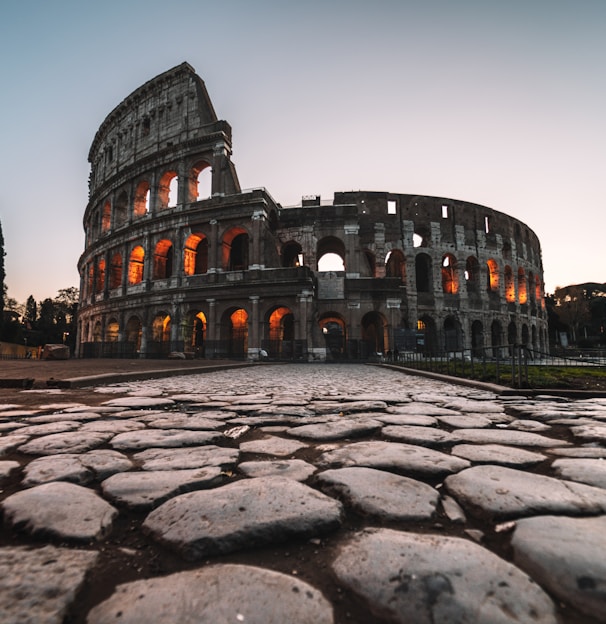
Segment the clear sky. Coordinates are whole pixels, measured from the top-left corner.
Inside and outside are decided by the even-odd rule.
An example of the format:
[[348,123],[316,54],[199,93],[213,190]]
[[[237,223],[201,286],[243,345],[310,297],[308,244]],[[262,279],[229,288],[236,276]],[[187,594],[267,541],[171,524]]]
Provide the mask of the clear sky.
[[312,0],[170,0],[21,0],[2,3],[0,26],[0,215],[5,241],[8,294],[19,301],[55,297],[59,289],[80,285],[76,265],[84,244],[82,218],[87,201],[88,150],[99,125],[114,107],[145,81],[187,60],[204,80],[218,116],[233,127],[234,161],[243,188],[263,186],[284,206],[298,203],[302,195],[320,194],[329,200],[335,191],[370,190],[441,196],[483,204],[522,220],[538,234],[542,244],[546,289],[587,281],[606,282],[606,0]]

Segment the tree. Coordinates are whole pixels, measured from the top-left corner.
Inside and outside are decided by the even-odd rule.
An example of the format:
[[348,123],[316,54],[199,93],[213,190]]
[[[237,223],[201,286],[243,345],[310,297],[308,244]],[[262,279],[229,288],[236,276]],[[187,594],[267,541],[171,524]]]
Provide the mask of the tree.
[[35,329],[37,318],[37,304],[33,296],[31,294],[26,301],[24,317],[23,320],[28,325],[28,329]]

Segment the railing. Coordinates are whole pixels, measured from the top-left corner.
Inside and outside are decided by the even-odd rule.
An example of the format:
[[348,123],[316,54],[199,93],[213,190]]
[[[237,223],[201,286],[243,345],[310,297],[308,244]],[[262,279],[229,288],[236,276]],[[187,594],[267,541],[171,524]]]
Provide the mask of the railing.
[[435,352],[423,353],[411,351],[396,352],[383,357],[383,361],[388,361],[408,367],[454,376],[480,380],[517,388],[559,388],[580,389],[594,378],[599,389],[601,383],[606,390],[606,358],[567,357],[557,354],[547,354],[516,343],[468,350],[458,350],[439,353]]

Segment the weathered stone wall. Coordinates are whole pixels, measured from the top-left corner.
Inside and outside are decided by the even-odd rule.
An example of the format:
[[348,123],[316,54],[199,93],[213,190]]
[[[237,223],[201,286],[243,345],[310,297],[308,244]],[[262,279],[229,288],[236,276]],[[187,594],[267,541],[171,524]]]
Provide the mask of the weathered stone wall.
[[[283,208],[263,189],[241,192],[231,156],[231,130],[227,122],[218,120],[201,79],[184,63],[144,84],[112,111],[97,132],[88,157],[91,164],[90,197],[84,216],[86,247],[80,259],[81,290],[79,337],[80,353],[161,355],[175,350],[208,355],[254,357],[262,347],[277,357],[364,357],[372,353],[417,348],[428,350],[482,349],[521,341],[537,350],[546,348],[546,318],[543,302],[542,265],[539,239],[525,224],[491,208],[452,199],[376,192],[336,193],[329,206],[316,197],[305,198],[300,207]],[[343,259],[343,268],[319,272],[318,261],[329,252]],[[200,193],[205,175],[208,189]]]

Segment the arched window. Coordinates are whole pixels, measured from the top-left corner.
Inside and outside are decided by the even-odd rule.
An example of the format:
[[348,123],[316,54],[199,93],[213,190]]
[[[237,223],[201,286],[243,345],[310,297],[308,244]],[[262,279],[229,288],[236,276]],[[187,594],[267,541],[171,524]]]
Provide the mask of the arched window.
[[361,277],[376,277],[376,259],[375,255],[372,251],[368,250],[364,250],[363,255],[364,259],[363,266],[361,270]]
[[98,294],[103,291],[105,283],[106,265],[106,261],[102,258],[98,260],[97,267],[96,281],[96,285],[95,289]]
[[328,359],[337,360],[341,359],[345,353],[346,337],[346,327],[345,322],[341,315],[334,313],[326,313],[319,319],[318,324],[322,332],[324,338],[327,356]]
[[293,267],[302,266],[304,261],[301,245],[295,241],[289,241],[282,246],[281,259],[281,263],[283,267]]
[[515,283],[512,268],[507,264],[504,269],[505,289],[505,298],[508,303],[515,302]]
[[471,345],[474,356],[479,357],[483,356],[484,339],[483,328],[483,324],[477,320],[472,323],[471,328]]
[[106,232],[110,230],[111,226],[111,205],[109,201],[106,201],[103,207],[102,216],[102,221],[101,226],[102,232]]
[[126,342],[130,343],[132,351],[136,353],[140,351],[142,332],[142,325],[140,319],[135,316],[131,316],[126,324],[125,333]]
[[401,250],[396,249],[389,252],[386,257],[386,277],[395,277],[400,278],[404,283],[406,279],[406,263],[404,255]]
[[457,260],[453,254],[445,254],[442,259],[442,266],[441,270],[442,282],[442,289],[445,294],[457,294],[459,284],[458,279]]
[[143,280],[144,260],[145,253],[142,246],[136,246],[131,253],[129,261],[128,282],[131,286],[139,283]]
[[239,358],[246,357],[248,350],[248,315],[245,309],[241,309],[230,308],[223,313],[221,324],[221,337],[227,356]]
[[109,321],[107,325],[106,332],[106,342],[117,342],[119,337],[119,324],[117,320],[112,317]]
[[318,242],[316,252],[318,272],[335,271],[345,271],[345,245],[340,239],[330,236],[322,239]]
[[165,279],[172,276],[173,268],[173,247],[172,242],[166,239],[162,239],[157,244],[154,253],[153,279]]
[[432,265],[430,256],[424,253],[420,253],[415,258],[415,266],[416,288],[417,292],[432,292]]
[[176,171],[168,171],[161,177],[158,188],[158,204],[160,209],[164,209],[176,206],[177,202],[178,186],[178,177]]
[[366,344],[370,354],[384,354],[389,348],[387,333],[387,323],[383,315],[378,312],[373,311],[364,315],[361,321],[362,339]]
[[528,299],[527,288],[527,283],[524,270],[521,266],[518,270],[518,299],[520,304],[526,304]]
[[137,186],[135,193],[133,212],[134,217],[141,217],[146,215],[149,211],[150,189],[150,183],[143,179]]
[[115,217],[116,225],[119,226],[124,225],[127,221],[128,217],[127,213],[128,209],[128,197],[126,191],[122,191],[118,196],[115,203]]
[[185,244],[184,255],[184,271],[185,275],[201,274],[208,272],[208,241],[205,235],[200,233],[190,234]]
[[120,287],[122,282],[122,270],[123,266],[122,261],[122,257],[120,253],[115,253],[111,259],[109,279],[109,288],[113,290]]
[[487,262],[488,271],[487,278],[487,290],[491,291],[498,292],[499,288],[499,275],[498,266],[497,262],[493,259],[489,259]]
[[237,227],[231,229],[226,232],[223,238],[222,248],[223,254],[223,268],[228,271],[243,270],[248,269],[248,258],[249,236],[247,232],[242,228]]
[[189,182],[188,201],[192,202],[210,198],[212,194],[212,169],[209,163],[202,159],[194,164],[190,171]]

